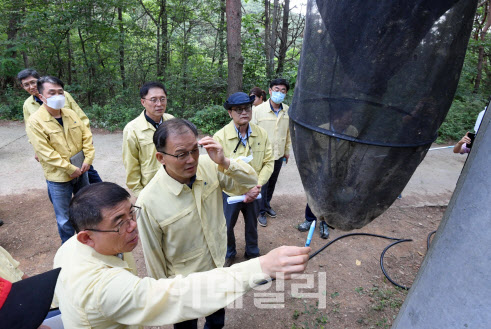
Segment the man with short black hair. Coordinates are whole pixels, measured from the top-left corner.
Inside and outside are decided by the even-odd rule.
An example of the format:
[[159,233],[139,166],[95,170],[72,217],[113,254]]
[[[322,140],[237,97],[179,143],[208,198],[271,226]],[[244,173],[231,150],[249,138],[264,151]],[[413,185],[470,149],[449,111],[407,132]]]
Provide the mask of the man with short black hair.
[[[19,82],[25,91],[32,95],[26,99],[23,106],[23,110],[24,122],[28,123],[27,122],[30,116],[38,110],[43,103],[43,102],[39,97],[39,92],[37,88],[37,82],[40,77],[39,73],[33,69],[24,69],[18,73],[17,78]],[[90,125],[88,117],[86,115],[68,92],[64,91],[66,101],[64,106],[73,110],[80,118],[90,130]]]
[[[138,222],[141,232],[142,245],[148,274],[156,279],[205,271],[224,266],[227,242],[226,225],[223,210],[222,191],[226,190],[237,195],[244,194],[257,185],[257,175],[253,168],[241,160],[236,160],[225,157],[222,146],[211,137],[205,137],[197,141],[198,131],[191,122],[181,119],[172,119],[163,122],[154,135],[154,143],[157,151],[156,156],[161,165],[151,182],[143,189],[138,198],[137,205],[142,207],[142,213]],[[210,328],[223,328],[225,310],[222,309],[206,318],[207,324]],[[183,323],[176,324],[174,328],[197,328],[197,319]],[[199,144],[206,149],[207,155],[199,155]]]
[[262,186],[261,193],[263,197],[261,204],[260,215],[257,220],[261,223],[267,223],[266,215],[273,218],[277,216],[276,212],[271,207],[270,202],[272,198],[280,171],[284,160],[287,164],[290,152],[291,142],[289,127],[288,105],[284,104],[283,101],[290,87],[288,81],[281,78],[271,80],[269,89],[270,99],[254,108],[252,121],[251,122],[266,130],[270,142],[272,146],[274,162],[274,167],[273,172],[268,182]]
[[224,307],[251,289],[251,285],[269,276],[275,277],[279,272],[284,273],[287,280],[294,273],[302,273],[306,267],[310,248],[296,247],[281,247],[273,250],[266,255],[225,269],[221,268],[203,273],[195,273],[185,277],[178,275],[171,279],[140,278],[136,276],[136,267],[131,251],[136,247],[139,237],[136,221],[140,209],[130,203],[130,194],[121,187],[113,183],[104,182],[87,186],[74,197],[70,205],[70,219],[77,231],[77,235],[71,238],[57,251],[54,261],[54,267],[62,267],[55,292],[62,315],[64,327],[74,329],[90,328],[99,329],[120,329],[132,326],[156,326],[174,323],[207,315]]
[[[32,69],[24,69],[18,73],[17,78],[23,89],[32,95],[26,99],[23,106],[23,111],[24,121],[26,125],[26,132],[27,130],[27,124],[29,117],[39,109],[43,102],[39,97],[39,92],[37,88],[37,82],[40,76],[36,70]],[[65,103],[64,107],[71,109],[76,113],[90,131],[90,123],[88,118],[70,94],[66,91],[64,91],[65,99]],[[89,183],[96,183],[102,181],[97,171],[91,165],[88,173]],[[37,155],[35,155],[35,159],[39,162]]]
[[75,232],[68,220],[68,209],[72,194],[76,194],[78,190],[89,183],[87,173],[94,158],[95,153],[93,145],[91,132],[74,111],[65,107],[65,97],[62,81],[55,77],[46,76],[40,78],[37,82],[37,88],[39,92],[39,96],[43,103],[38,110],[29,117],[26,128],[29,139],[42,166],[47,183],[49,198],[53,205],[55,213],[60,237],[63,243],[71,237]]
[[123,161],[126,171],[126,185],[133,193],[137,198],[141,191],[150,181],[160,167],[160,164],[155,157],[156,151],[153,142],[153,135],[157,128],[165,121],[174,118],[172,115],[165,113],[167,104],[167,93],[163,84],[159,82],[147,82],[140,88],[141,103],[144,109],[140,115],[125,126],[123,133],[123,143],[122,147]]
[[[241,159],[253,167],[258,175],[258,184],[246,193],[244,201],[228,205],[227,197],[237,195],[228,191],[224,191],[223,198],[224,213],[227,223],[227,252],[225,266],[230,266],[234,262],[236,255],[236,248],[234,230],[239,214],[243,213],[245,228],[245,240],[246,244],[244,257],[247,259],[259,256],[260,252],[258,245],[257,221],[261,199],[256,199],[260,193],[262,185],[267,182],[273,170],[274,163],[271,146],[266,131],[260,127],[250,122],[252,115],[252,104],[256,96],[249,96],[241,91],[229,96],[224,105],[232,121],[214,135],[214,139],[220,143],[226,156],[233,159]],[[264,227],[266,223],[259,222]]]

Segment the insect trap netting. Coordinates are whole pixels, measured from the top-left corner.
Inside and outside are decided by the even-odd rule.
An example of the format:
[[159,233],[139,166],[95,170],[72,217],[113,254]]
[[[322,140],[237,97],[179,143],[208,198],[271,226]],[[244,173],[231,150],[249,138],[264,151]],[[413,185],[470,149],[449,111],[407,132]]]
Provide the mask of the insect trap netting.
[[310,207],[317,216],[336,228],[349,230],[362,227],[386,210],[402,191],[437,136],[437,132],[447,113],[455,93],[464,59],[477,1],[473,0],[422,1],[368,0],[359,1],[329,0],[309,0],[303,44],[293,102],[289,111],[294,153]]

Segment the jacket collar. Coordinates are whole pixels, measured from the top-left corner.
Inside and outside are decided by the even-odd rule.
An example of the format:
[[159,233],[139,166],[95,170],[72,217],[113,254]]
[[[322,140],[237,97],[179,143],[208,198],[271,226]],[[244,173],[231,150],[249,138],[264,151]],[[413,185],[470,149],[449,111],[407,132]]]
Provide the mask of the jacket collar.
[[123,268],[131,270],[127,262],[123,260],[116,256],[110,255],[105,255],[98,253],[95,249],[80,242],[76,239],[76,236],[70,238],[75,240],[76,248],[85,256],[93,260],[97,263],[103,264],[112,268]]
[[[42,105],[41,105],[39,109],[38,108],[40,118],[44,121],[49,121],[56,120],[48,111],[44,104]],[[63,110],[62,108],[60,112],[62,117],[68,117],[68,116]]]
[[[230,140],[234,139],[238,139],[237,130],[236,132],[235,126],[233,120],[231,122],[224,127],[224,130],[226,138]],[[257,137],[257,129],[255,125],[250,122],[249,123],[249,127],[251,130],[251,135],[250,133],[249,137]]]
[[[145,114],[145,110],[143,110],[139,116],[137,118],[137,122],[138,128],[142,130],[146,130],[150,129],[151,130],[156,131],[156,128],[146,120]],[[163,121],[163,118],[162,119]]]
[[[162,189],[167,189],[177,196],[181,193],[185,186],[187,187],[187,185],[179,182],[170,176],[169,176],[164,167],[163,165],[159,170],[156,175],[160,176],[159,177],[158,181]],[[202,176],[199,164],[198,162],[198,168],[196,174],[196,178],[195,183],[199,181],[202,181]]]

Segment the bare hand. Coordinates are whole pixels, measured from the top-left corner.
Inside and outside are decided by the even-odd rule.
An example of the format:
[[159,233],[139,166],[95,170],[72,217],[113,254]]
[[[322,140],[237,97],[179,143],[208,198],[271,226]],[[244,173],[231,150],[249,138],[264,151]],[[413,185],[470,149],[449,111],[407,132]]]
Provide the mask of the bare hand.
[[39,162],[39,159],[36,153],[34,156],[34,157],[37,162]]
[[261,190],[261,185],[257,185],[249,190],[245,195],[244,203],[249,203],[255,201],[258,196]]
[[284,157],[286,160],[286,164],[288,164],[289,158],[291,156],[287,155],[284,155]]
[[198,141],[198,144],[203,146],[212,160],[219,165],[220,165],[226,169],[228,169],[230,163],[229,159],[225,157],[222,146],[216,141],[213,138],[209,137],[205,137]]
[[308,247],[282,246],[271,251],[263,256],[259,257],[261,267],[264,273],[274,278],[280,273],[284,274],[284,279],[290,279],[292,274],[303,273],[307,266],[308,259],[311,248]]
[[459,141],[459,145],[460,143],[461,145],[465,143],[468,144],[472,143],[471,142],[471,140],[469,136],[468,138],[468,134],[467,132],[465,136],[463,136],[463,138]]
[[81,172],[80,168],[77,168],[75,172],[74,172],[69,176],[72,178],[76,178],[82,175],[82,170]]
[[83,173],[87,172],[90,168],[90,165],[86,163],[83,163],[82,167],[80,168],[82,173]]

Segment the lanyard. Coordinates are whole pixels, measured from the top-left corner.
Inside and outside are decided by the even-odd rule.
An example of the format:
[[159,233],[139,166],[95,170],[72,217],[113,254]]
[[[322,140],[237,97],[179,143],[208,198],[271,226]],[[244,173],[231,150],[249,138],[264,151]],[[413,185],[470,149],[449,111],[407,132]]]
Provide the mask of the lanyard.
[[[234,153],[236,153],[238,148],[242,142],[241,135],[240,137],[240,132],[238,132],[238,136],[239,140],[233,152]],[[249,146],[249,150],[251,150],[251,147],[249,143],[248,144],[249,135],[247,132],[246,142],[246,146]]]

